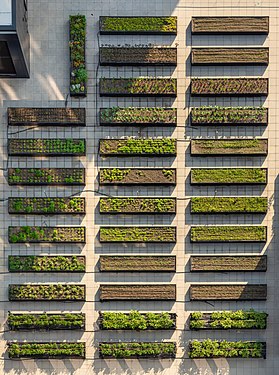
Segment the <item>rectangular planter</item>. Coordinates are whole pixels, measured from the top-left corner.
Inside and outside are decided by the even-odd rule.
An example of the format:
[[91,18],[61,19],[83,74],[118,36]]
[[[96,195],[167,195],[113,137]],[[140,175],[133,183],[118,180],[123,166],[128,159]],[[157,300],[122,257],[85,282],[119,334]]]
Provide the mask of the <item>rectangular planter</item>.
[[191,179],[190,183],[193,185],[244,185],[242,184],[251,185],[267,185],[267,168],[191,168]]
[[100,185],[140,185],[176,185],[176,169],[172,168],[100,168],[99,179]]
[[124,285],[100,285],[100,301],[127,300],[149,300],[153,301],[158,300],[176,300],[176,285],[172,284],[165,284],[133,285],[126,284]]
[[9,185],[85,185],[85,168],[8,168],[8,181]]
[[267,227],[263,226],[235,225],[236,226],[230,225],[229,226],[223,225],[219,226],[215,225],[205,226],[204,224],[200,226],[191,226],[191,236],[190,238],[191,242],[201,243],[202,242],[206,243],[211,242],[266,242],[267,238]]
[[164,17],[166,16],[136,17],[118,17],[100,16],[99,19],[99,28],[100,34],[133,34],[137,35],[141,34],[158,35],[177,35],[177,17],[170,16]]
[[62,215],[85,214],[85,198],[76,197],[70,198],[59,198],[55,197],[47,198],[9,198],[8,203],[8,208],[9,214],[33,214],[37,215],[41,214],[46,215]]
[[8,154],[11,156],[44,156],[42,155],[51,156],[86,156],[86,143],[85,139],[18,139],[8,139]]
[[61,256],[63,255],[55,256],[49,256],[51,255],[43,256],[15,256],[13,255],[8,257],[9,271],[12,272],[69,272],[73,273],[78,272],[85,272],[86,268],[85,260],[85,256]]
[[30,313],[20,313],[15,314],[13,313],[9,313],[8,318],[8,325],[10,330],[14,331],[43,330],[85,330],[85,314],[81,313],[67,313],[50,314],[42,313],[44,314],[36,313],[37,314]]
[[9,234],[9,243],[73,243],[86,243],[86,227],[76,227],[72,226],[64,227],[53,227],[31,226],[8,226]]
[[165,96],[176,97],[177,91],[177,82],[175,78],[100,78],[99,84],[99,88],[100,96],[129,96],[127,97],[136,96]]
[[192,65],[268,65],[269,61],[269,48],[245,48],[231,48],[192,48],[191,59]]
[[268,78],[191,78],[191,95],[194,96],[268,96]]
[[77,284],[65,284],[58,283],[54,284],[9,284],[9,301],[85,301],[85,295],[86,297],[85,289],[85,285]]
[[127,197],[121,198],[100,198],[100,213],[104,214],[108,213],[109,214],[176,214],[176,198],[165,198],[161,197],[151,198],[147,198],[139,197],[141,198]]
[[176,272],[176,257],[174,256],[117,256],[111,255],[113,256],[100,256],[99,260],[100,264],[99,268],[101,272]]
[[268,208],[268,199],[265,197],[191,197],[191,214],[222,214],[226,213],[230,214],[237,213],[237,214],[266,213]]
[[135,243],[139,242],[148,243],[176,243],[176,227],[167,226],[163,226],[159,227],[158,226],[148,227],[127,226],[123,227],[119,226],[111,226],[109,227],[100,227],[100,234],[99,241],[106,243],[126,242]]
[[269,34],[269,17],[260,17],[256,16],[248,17],[241,16],[233,17],[208,17],[192,17],[192,33],[195,34]]
[[246,301],[261,300],[266,300],[267,296],[267,284],[247,284],[243,285],[237,284],[210,284],[204,285],[201,284],[197,285],[190,285],[190,300],[193,301],[221,300],[242,300]]
[[141,139],[129,138],[127,139],[100,139],[99,144],[99,152],[101,156],[163,156],[176,156],[177,150],[177,143],[176,139],[168,138],[153,138]]
[[191,256],[191,272],[215,272],[246,271],[256,271],[265,272],[267,269],[267,256],[232,256],[229,255],[225,256]]
[[25,108],[21,107],[17,108],[13,108],[9,107],[7,111],[8,111],[8,125],[21,125],[28,126],[32,125],[45,126],[86,126],[86,108]]
[[214,156],[233,155],[244,156],[248,155],[255,156],[267,155],[268,151],[268,140],[255,138],[251,139],[240,139],[197,139],[191,140],[191,156],[208,156],[212,155]]

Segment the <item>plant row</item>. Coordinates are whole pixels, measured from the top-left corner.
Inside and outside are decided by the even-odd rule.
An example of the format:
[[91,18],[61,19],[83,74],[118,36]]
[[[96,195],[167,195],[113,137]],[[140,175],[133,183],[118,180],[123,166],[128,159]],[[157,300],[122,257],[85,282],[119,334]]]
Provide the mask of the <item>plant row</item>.
[[207,185],[207,184],[211,185],[234,184],[267,184],[267,168],[191,168],[191,184]]
[[204,272],[215,272],[222,271],[220,272],[241,271],[267,271],[267,256],[191,256],[191,272],[201,271]]
[[113,256],[107,256],[103,255],[105,256],[100,256],[100,271],[103,272],[166,272],[176,272],[176,260],[175,256]]
[[253,139],[207,139],[191,140],[191,156],[214,155],[218,156],[227,155],[253,155],[251,156],[267,155],[268,151],[268,139],[259,139],[255,138]]
[[159,214],[167,214],[176,213],[176,198],[138,198],[128,197],[126,198],[100,198],[100,213],[107,213],[114,214],[112,213],[131,214],[144,214],[148,213]]
[[137,226],[127,227],[129,226],[123,227],[117,226],[115,227],[112,226],[108,227],[100,227],[100,242],[141,242],[176,243],[176,227],[170,227],[166,226],[158,227],[155,226],[151,227],[135,227]]
[[100,300],[103,301],[123,300],[121,301],[130,300],[176,300],[176,285],[172,284],[160,284],[138,285],[131,284],[133,285],[126,284],[124,285],[119,284],[117,285],[100,285]]
[[73,343],[69,342],[43,343],[30,343],[26,342],[22,343],[14,342],[10,342],[8,345],[8,352],[9,358],[85,358],[85,343],[81,342],[77,342]]
[[232,226],[234,225],[226,226],[225,225],[219,226],[213,225],[207,226],[204,225],[200,226],[191,226],[190,238],[191,242],[266,242],[267,234],[267,226],[251,226],[247,225],[243,226],[242,225]]

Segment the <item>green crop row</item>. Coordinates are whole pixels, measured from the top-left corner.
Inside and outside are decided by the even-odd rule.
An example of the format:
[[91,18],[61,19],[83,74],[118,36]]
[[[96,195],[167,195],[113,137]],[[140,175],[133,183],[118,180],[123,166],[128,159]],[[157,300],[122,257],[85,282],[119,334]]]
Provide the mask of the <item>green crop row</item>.
[[191,200],[191,213],[266,213],[268,208],[268,202],[267,198],[263,197],[192,197]]
[[64,155],[85,155],[85,139],[9,139],[8,144],[9,155],[49,155],[57,154],[59,157],[59,154]]
[[56,343],[16,343],[10,342],[8,345],[8,352],[9,358],[49,358],[64,357],[62,358],[72,357],[77,358],[75,357],[84,358],[85,356],[85,343],[72,343],[68,342]]
[[268,151],[268,139],[261,139],[255,138],[253,139],[195,139],[191,141],[191,155],[229,155],[267,155]]
[[191,226],[191,242],[240,242],[244,241],[249,242],[265,242],[267,237],[267,227],[263,226],[243,226],[240,225],[236,226]]
[[176,344],[173,342],[149,343],[143,342],[131,342],[127,343],[100,343],[99,348],[99,353],[101,358],[138,358],[142,357],[161,358],[174,358],[176,353]]
[[81,256],[9,256],[9,270],[12,272],[30,272],[28,271],[37,272],[85,272],[85,258]]
[[32,284],[10,284],[9,287],[9,301],[30,301],[35,300],[39,301],[58,300],[83,301],[85,300],[85,285],[52,284],[38,285]]
[[100,227],[100,241],[103,242],[176,242],[176,227]]
[[103,184],[166,184],[175,184],[176,180],[176,169],[148,168],[102,168],[100,171],[100,183]]
[[103,213],[176,213],[176,203],[175,199],[171,198],[134,198],[131,197],[127,198],[100,198],[100,212]]
[[196,184],[267,184],[267,170],[263,168],[193,168],[191,171],[191,183]]

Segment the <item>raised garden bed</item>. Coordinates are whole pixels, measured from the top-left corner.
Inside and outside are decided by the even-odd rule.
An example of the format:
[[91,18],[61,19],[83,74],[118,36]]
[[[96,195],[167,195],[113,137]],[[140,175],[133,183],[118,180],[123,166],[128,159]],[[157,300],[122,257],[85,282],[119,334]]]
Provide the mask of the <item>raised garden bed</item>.
[[151,227],[138,227],[134,226],[130,227],[128,226],[124,227],[118,226],[115,227],[112,226],[108,227],[100,227],[100,242],[143,242],[166,243],[176,243],[176,227],[171,227],[165,226],[159,227],[155,226]]
[[26,342],[22,343],[14,342],[8,342],[8,354],[10,359],[17,358],[31,358],[52,359],[59,358],[61,359],[66,358],[78,358],[85,359],[85,342],[72,342],[38,343],[32,343]]
[[127,65],[137,66],[140,65],[154,65],[173,66],[177,66],[177,49],[169,47],[128,47],[124,46],[122,47],[100,47],[100,65],[110,66]]
[[85,198],[74,197],[72,198],[59,198],[53,197],[51,198],[9,198],[8,205],[8,209],[10,214],[45,214],[43,215],[51,214],[49,215],[58,214],[85,214]]
[[71,313],[49,314],[44,313],[42,314],[36,313],[38,314],[21,313],[19,314],[9,313],[8,318],[8,325],[10,330],[14,331],[41,330],[85,330],[85,314],[81,313]]
[[29,126],[27,125],[50,126],[86,126],[86,108],[22,108],[24,107],[13,108],[9,107],[7,111],[8,111],[8,125],[22,125]]
[[191,78],[191,95],[196,96],[250,96],[268,96],[268,78]]
[[57,283],[55,284],[9,284],[9,301],[85,301],[85,285],[64,284]]
[[175,156],[177,151],[176,143],[177,145],[176,139],[169,138],[165,138],[151,139],[153,138],[141,139],[130,138],[126,139],[100,139],[99,148],[100,155],[105,156],[145,156]]
[[253,310],[247,311],[240,310],[236,311],[224,311],[208,313],[199,312],[195,312],[190,314],[190,329],[194,330],[207,329],[266,329],[267,323],[267,314],[263,312],[257,312]]
[[257,16],[251,17],[238,16],[234,17],[208,17],[192,17],[192,33],[195,34],[268,34],[269,30],[269,17],[261,17]]
[[177,89],[177,82],[175,78],[101,78],[99,82],[99,86],[100,96],[165,96],[176,97]]
[[85,54],[86,48],[86,17],[83,15],[77,14],[79,15],[72,15],[69,17],[70,35],[69,48],[70,46],[70,63],[71,67],[70,72],[70,96],[79,96],[86,97],[86,83],[88,78],[88,74],[86,68],[86,58]]
[[9,271],[12,272],[85,272],[85,256],[9,256]]
[[191,168],[191,184],[202,185],[221,185],[246,184],[250,185],[255,184],[267,184],[267,168]]
[[176,285],[172,284],[160,284],[138,285],[132,285],[127,284],[123,285],[100,285],[100,301],[123,300],[176,300]]
[[237,271],[260,271],[265,272],[267,269],[267,256],[191,256],[191,272],[216,272],[220,271],[224,272]]
[[85,168],[8,168],[8,181],[9,185],[85,185]]
[[189,357],[193,359],[196,358],[262,358],[266,359],[266,343],[262,342],[258,342],[240,341],[235,342],[223,340],[221,341],[207,339],[203,341],[199,341],[195,340],[190,342],[189,349],[190,347]]
[[268,65],[269,61],[269,48],[234,48],[230,48],[192,48],[191,59],[192,65]]
[[266,300],[267,296],[267,284],[247,284],[243,285],[237,284],[215,284],[205,285],[199,284],[201,285],[190,285],[190,298],[192,301],[221,300],[252,300]]
[[123,358],[135,358],[133,359],[142,358],[156,358],[160,359],[169,358],[175,358],[176,354],[176,343],[172,342],[159,342],[161,343],[153,342],[128,342],[116,343],[111,342],[107,343],[99,343],[99,354],[100,358],[116,358],[114,359]]
[[202,225],[204,226],[191,226],[191,242],[266,242],[267,236],[267,226],[252,226],[246,225],[244,226],[240,225],[232,226],[234,225],[226,226],[225,225],[219,226],[213,225],[209,226]]
[[122,198],[100,198],[100,213],[119,214],[117,213],[126,214],[176,214],[176,198],[142,198],[124,197]]
[[137,184],[146,185],[156,184],[161,185],[176,185],[176,169],[172,168],[101,168],[99,177],[100,185],[139,185]]
[[191,213],[196,214],[204,214],[241,213],[266,213],[268,208],[268,199],[265,197],[191,197]]
[[142,17],[115,17],[101,16],[99,19],[99,26],[100,34],[145,34],[156,35],[161,34],[165,35],[172,34],[177,35],[177,17],[170,16],[166,17],[162,16]]
[[85,243],[86,239],[85,232],[85,227],[53,227],[31,226],[9,226],[9,243],[24,243],[28,242],[33,243],[44,243],[42,242],[51,243]]
[[83,139],[8,139],[8,154],[11,156],[38,156],[42,155],[53,156],[82,156],[86,155],[86,141]]
[[176,256],[116,256],[112,256],[100,256],[100,271],[103,272],[176,272]]
[[99,312],[99,325],[102,330],[135,330],[139,331],[146,330],[161,330],[176,329],[176,314],[167,312],[157,313],[147,312],[149,313],[141,313],[137,311],[132,311],[128,313],[116,312]]
[[253,139],[197,139],[191,140],[191,155],[193,156],[214,155],[218,156],[227,155],[255,155],[253,156],[267,155],[268,151],[268,139],[259,139],[255,138]]
[[100,125],[104,125],[131,126],[138,125],[142,126],[147,125],[176,126],[177,120],[177,112],[176,108],[150,107],[129,107],[125,108],[115,107],[110,108],[100,108]]

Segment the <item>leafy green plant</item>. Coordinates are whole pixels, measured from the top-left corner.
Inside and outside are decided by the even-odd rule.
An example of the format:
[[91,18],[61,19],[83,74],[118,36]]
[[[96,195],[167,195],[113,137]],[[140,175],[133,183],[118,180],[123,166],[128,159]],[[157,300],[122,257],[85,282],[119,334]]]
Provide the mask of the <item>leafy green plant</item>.
[[267,184],[267,170],[264,168],[191,168],[191,183],[194,184]]
[[191,140],[191,155],[226,155],[224,154],[233,155],[267,155],[268,149],[268,143],[267,139],[259,139],[256,138],[252,139],[207,139]]
[[82,256],[9,256],[9,270],[12,272],[30,272],[28,271],[37,272],[85,272],[85,258]]
[[265,242],[267,235],[267,227],[263,226],[243,226],[239,225],[235,226],[219,226],[214,225],[210,226],[191,226],[191,241],[194,242],[231,242],[229,241],[238,242],[246,241],[249,242]]
[[265,197],[191,197],[191,213],[255,213],[266,213],[268,208],[268,199]]
[[129,197],[127,198],[100,198],[100,212],[103,213],[159,213],[176,213],[176,202],[174,198],[135,198]]
[[77,197],[71,198],[59,198],[53,197],[55,198],[9,198],[9,213],[11,214],[15,213],[30,214],[34,213],[35,214],[81,214],[85,213],[85,199]]
[[101,358],[138,358],[142,357],[161,358],[174,358],[176,353],[176,344],[173,342],[154,343],[138,342],[131,342],[127,343],[100,343],[99,348],[99,353]]
[[85,155],[86,150],[85,145],[85,139],[18,139],[9,139],[8,144],[8,149],[9,155],[72,155]]
[[169,184],[174,185],[176,182],[176,170],[171,168],[172,169],[152,168],[100,168],[100,184],[163,184]]
[[22,343],[10,342],[8,345],[8,350],[9,358],[54,358],[58,357],[69,358],[85,358],[85,343],[82,342],[78,343],[63,342],[61,343],[30,343],[26,342]]
[[176,242],[176,227],[100,227],[100,241],[103,242]]

